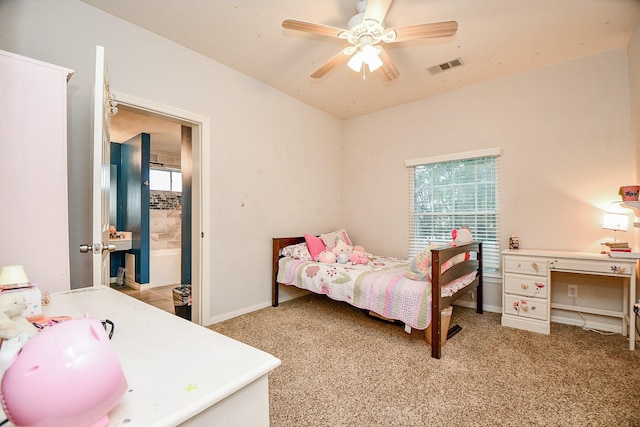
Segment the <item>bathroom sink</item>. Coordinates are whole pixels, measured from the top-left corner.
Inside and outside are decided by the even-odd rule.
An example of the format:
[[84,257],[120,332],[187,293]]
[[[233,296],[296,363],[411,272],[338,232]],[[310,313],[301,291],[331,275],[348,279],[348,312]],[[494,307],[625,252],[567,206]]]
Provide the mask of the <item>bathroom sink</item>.
[[131,249],[132,247],[131,238],[132,240],[132,232],[120,231],[115,233],[115,237],[111,238],[110,239],[109,243],[116,246],[116,251],[122,251]]

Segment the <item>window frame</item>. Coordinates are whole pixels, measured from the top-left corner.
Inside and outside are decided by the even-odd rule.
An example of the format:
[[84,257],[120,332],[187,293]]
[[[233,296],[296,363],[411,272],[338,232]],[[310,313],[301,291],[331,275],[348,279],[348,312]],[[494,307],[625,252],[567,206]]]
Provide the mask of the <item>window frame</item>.
[[[150,176],[149,178],[150,190],[155,191],[168,191],[178,193],[182,193],[182,172],[178,169],[152,167],[151,167],[150,168]],[[151,171],[165,172],[169,174],[169,184],[170,188],[169,190],[153,188],[153,185],[151,177]],[[174,189],[174,174],[180,174],[180,180],[181,186],[180,190]]]
[[[445,213],[453,217],[459,217],[465,215],[471,215],[475,216],[485,214],[495,215],[495,241],[486,241],[483,245],[483,261],[486,277],[494,276],[499,277],[501,270],[501,233],[500,224],[501,220],[500,201],[500,163],[501,149],[496,147],[487,149],[422,158],[404,161],[408,171],[409,209],[408,207],[409,233],[408,250],[409,256],[416,256],[424,247],[424,238],[417,238],[416,227],[415,203],[416,199],[415,186],[415,175],[416,167],[420,166],[485,158],[489,157],[494,158],[494,174],[495,212],[481,211],[453,211]],[[437,243],[446,243],[452,241],[449,235],[447,239],[433,239]],[[454,182],[451,187],[455,188],[456,184]],[[476,236],[472,227],[472,233]]]

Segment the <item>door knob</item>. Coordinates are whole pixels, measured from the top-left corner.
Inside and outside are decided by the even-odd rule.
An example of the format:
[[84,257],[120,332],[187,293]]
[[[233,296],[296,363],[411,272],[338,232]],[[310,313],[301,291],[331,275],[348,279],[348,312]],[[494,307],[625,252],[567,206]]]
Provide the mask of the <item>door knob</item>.
[[106,251],[113,252],[116,250],[116,246],[113,244],[95,243],[93,244],[82,244],[79,249],[81,253],[86,253],[91,252],[95,254],[99,254]]

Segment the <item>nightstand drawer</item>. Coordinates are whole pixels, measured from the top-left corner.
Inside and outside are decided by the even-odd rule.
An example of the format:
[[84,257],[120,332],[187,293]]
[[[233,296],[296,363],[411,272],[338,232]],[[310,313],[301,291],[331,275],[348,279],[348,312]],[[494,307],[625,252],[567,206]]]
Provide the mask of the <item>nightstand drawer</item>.
[[505,275],[504,288],[504,292],[508,294],[514,294],[529,297],[534,297],[545,299],[548,297],[548,279],[545,277],[536,277],[529,275],[522,275],[507,273]]
[[520,297],[511,295],[504,295],[504,314],[544,321],[548,321],[548,300],[533,298]]
[[541,258],[530,258],[515,256],[504,256],[504,266],[505,272],[514,273],[526,274],[538,276],[547,276],[547,269],[548,260]]

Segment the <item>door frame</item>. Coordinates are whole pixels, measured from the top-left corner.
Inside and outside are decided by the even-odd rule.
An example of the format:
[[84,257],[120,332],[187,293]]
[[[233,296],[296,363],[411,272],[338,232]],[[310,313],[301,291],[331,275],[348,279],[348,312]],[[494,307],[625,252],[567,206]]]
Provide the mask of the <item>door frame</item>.
[[179,121],[184,125],[192,128],[192,163],[193,167],[192,198],[192,303],[192,322],[204,326],[211,325],[211,269],[210,256],[211,252],[210,227],[210,169],[209,165],[210,153],[210,118],[201,115],[121,92],[112,89],[114,100],[119,104]]

